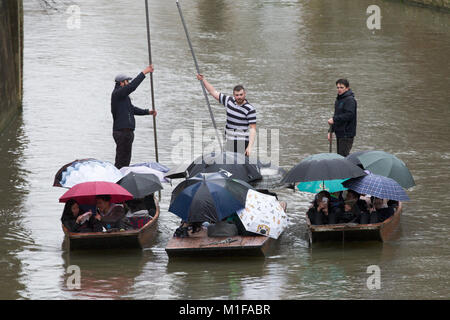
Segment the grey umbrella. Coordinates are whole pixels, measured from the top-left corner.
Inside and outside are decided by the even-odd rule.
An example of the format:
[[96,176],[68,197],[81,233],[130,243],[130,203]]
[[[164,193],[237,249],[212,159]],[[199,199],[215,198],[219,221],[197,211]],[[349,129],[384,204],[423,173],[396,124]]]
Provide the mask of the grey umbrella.
[[157,176],[153,174],[149,174],[130,172],[120,180],[117,183],[131,193],[135,199],[140,199],[145,197],[155,192],[163,189],[160,180]]

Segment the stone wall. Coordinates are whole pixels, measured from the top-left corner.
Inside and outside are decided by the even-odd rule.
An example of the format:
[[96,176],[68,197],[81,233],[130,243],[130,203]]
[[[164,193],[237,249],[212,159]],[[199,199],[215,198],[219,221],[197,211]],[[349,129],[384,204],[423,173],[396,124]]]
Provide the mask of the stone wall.
[[450,0],[400,0],[403,2],[421,6],[439,9],[445,11],[450,12]]
[[21,110],[22,106],[23,51],[23,4],[22,0],[0,0],[0,78],[0,132],[7,126],[14,117]]

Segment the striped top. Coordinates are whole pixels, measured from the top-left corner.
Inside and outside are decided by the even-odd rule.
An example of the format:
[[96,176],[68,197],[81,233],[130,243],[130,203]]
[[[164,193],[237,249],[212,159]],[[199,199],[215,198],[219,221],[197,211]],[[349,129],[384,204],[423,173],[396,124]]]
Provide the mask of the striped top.
[[238,105],[233,97],[227,96],[221,93],[219,95],[219,101],[226,107],[227,113],[227,121],[225,131],[227,141],[228,140],[242,140],[249,141],[249,124],[256,124],[256,109],[246,100],[243,105]]

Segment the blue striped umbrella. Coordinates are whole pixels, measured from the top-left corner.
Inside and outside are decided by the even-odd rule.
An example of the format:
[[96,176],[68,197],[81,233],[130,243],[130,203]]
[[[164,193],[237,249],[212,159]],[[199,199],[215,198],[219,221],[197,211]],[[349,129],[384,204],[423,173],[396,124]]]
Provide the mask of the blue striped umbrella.
[[350,179],[342,183],[344,186],[361,194],[366,194],[377,197],[382,199],[386,199],[400,201],[409,201],[410,199],[402,187],[393,179],[378,175],[372,174],[368,174],[368,175],[356,178]]

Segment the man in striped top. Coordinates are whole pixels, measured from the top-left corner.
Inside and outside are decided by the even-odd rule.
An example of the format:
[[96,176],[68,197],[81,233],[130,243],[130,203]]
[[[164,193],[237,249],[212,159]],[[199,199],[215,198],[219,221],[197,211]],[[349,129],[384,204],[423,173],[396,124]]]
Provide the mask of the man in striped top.
[[226,140],[226,150],[236,152],[243,153],[247,156],[250,156],[256,135],[256,110],[246,99],[246,92],[243,86],[239,85],[233,89],[233,97],[225,95],[219,92],[207,81],[203,75],[198,74],[197,79],[203,83],[207,91],[218,101],[226,107],[227,115],[227,121],[225,130]]

